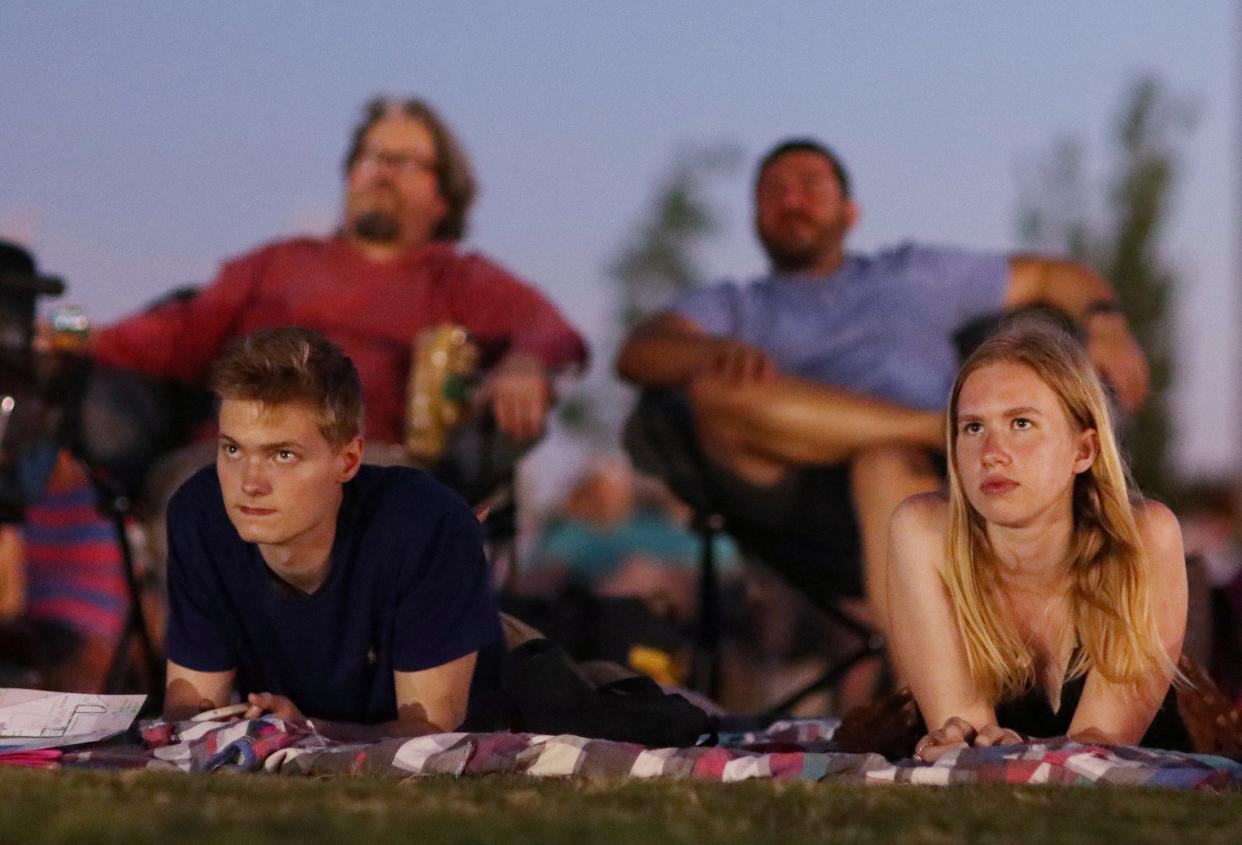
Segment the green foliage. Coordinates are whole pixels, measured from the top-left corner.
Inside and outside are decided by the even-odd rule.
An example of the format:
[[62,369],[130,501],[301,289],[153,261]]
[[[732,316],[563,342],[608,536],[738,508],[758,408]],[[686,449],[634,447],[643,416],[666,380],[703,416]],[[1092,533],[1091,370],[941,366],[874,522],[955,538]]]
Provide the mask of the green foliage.
[[597,396],[590,386],[576,385],[557,401],[556,410],[560,423],[569,431],[589,440],[598,442],[602,446],[610,444],[616,435],[609,420],[603,418]]
[[[666,177],[659,182],[640,221],[606,267],[618,293],[617,330],[624,333],[644,317],[665,306],[676,293],[701,284],[704,275],[696,253],[721,228],[721,215],[709,192],[714,182],[735,172],[742,155],[735,145],[723,143],[687,148],[677,155]],[[617,412],[629,405],[630,392],[613,382],[603,383],[578,383],[558,403],[558,419],[567,430],[604,448],[615,444],[623,415]],[[611,360],[615,339],[596,339],[595,346],[599,360]]]
[[1136,84],[1117,128],[1123,164],[1111,188],[1112,211],[1111,247],[1102,269],[1118,291],[1134,333],[1148,355],[1152,377],[1152,395],[1137,416],[1126,440],[1133,456],[1135,476],[1141,487],[1155,494],[1168,496],[1172,477],[1168,449],[1173,436],[1169,410],[1169,391],[1174,375],[1174,354],[1169,296],[1176,281],[1174,272],[1162,262],[1158,247],[1167,222],[1167,211],[1176,173],[1176,142],[1194,121],[1189,106],[1166,95],[1154,79],[1146,78]]
[[1139,78],[1128,92],[1116,124],[1116,158],[1106,197],[1106,211],[1101,222],[1094,219],[1087,206],[1081,142],[1071,138],[1059,140],[1035,174],[1019,215],[1019,235],[1031,247],[1056,250],[1091,264],[1112,282],[1135,336],[1146,353],[1151,369],[1151,395],[1123,433],[1136,480],[1143,491],[1160,498],[1169,498],[1176,484],[1169,453],[1174,434],[1169,409],[1169,391],[1174,379],[1171,297],[1177,274],[1165,264],[1160,249],[1178,168],[1178,146],[1194,124],[1194,109],[1184,100],[1169,94],[1155,78]]
[[688,150],[679,155],[669,174],[657,189],[645,218],[630,241],[622,246],[609,268],[609,275],[618,283],[621,293],[620,323],[627,329],[666,303],[675,293],[699,285],[704,277],[695,255],[697,248],[720,229],[720,215],[706,193],[710,182],[735,170],[740,159],[740,151],[734,145],[722,143]]
[[1036,163],[1026,178],[1018,222],[1018,234],[1021,242],[1036,250],[1056,252],[1076,260],[1093,263],[1091,234],[1087,222],[1083,144],[1076,136],[1063,136],[1055,140],[1043,158]]

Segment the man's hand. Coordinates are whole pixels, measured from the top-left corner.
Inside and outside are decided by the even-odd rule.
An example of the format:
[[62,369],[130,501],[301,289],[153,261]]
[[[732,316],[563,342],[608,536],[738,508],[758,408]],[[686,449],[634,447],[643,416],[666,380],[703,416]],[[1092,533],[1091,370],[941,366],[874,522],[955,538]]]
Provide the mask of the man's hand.
[[1127,327],[1124,316],[1116,310],[1116,295],[1108,281],[1095,271],[1080,262],[1027,255],[1015,255],[1010,258],[1010,279],[1005,301],[1006,311],[1031,305],[1049,305],[1078,319],[1084,324],[1087,334],[1086,347],[1093,365],[1114,388],[1121,406],[1131,413],[1139,408],[1147,394],[1149,377],[1147,364],[1142,351]]
[[716,340],[707,360],[705,371],[707,375],[727,381],[736,385],[766,381],[774,377],[777,371],[775,365],[764,350],[755,346],[736,340],[721,338]]
[[19,618],[25,612],[26,596],[26,568],[21,535],[15,526],[3,524],[0,528],[0,620],[6,621]]
[[274,715],[283,720],[288,721],[304,720],[304,716],[294,703],[287,697],[269,693],[252,693],[247,697],[250,707],[243,715],[243,719],[253,719],[258,718],[267,713]]
[[519,442],[530,441],[539,436],[543,431],[551,399],[551,393],[546,367],[538,357],[524,352],[512,352],[503,358],[490,374],[481,392],[480,401],[489,403],[500,431]]
[[1086,348],[1093,364],[1099,372],[1112,386],[1122,407],[1129,412],[1137,411],[1146,397],[1149,387],[1149,369],[1143,352],[1120,314],[1096,314],[1086,318],[1087,337]]

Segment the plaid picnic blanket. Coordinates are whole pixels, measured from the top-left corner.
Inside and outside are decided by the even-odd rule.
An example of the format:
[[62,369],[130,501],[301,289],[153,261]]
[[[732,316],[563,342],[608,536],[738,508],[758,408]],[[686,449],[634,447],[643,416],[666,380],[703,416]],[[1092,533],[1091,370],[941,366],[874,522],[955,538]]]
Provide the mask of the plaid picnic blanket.
[[299,775],[350,774],[474,776],[497,773],[522,774],[535,777],[636,778],[665,777],[732,781],[761,779],[946,785],[968,783],[1047,784],[1137,784],[1181,789],[1242,790],[1242,762],[1220,757],[1119,746],[1082,745],[1064,738],[1025,745],[952,751],[932,765],[906,760],[891,762],[876,754],[848,754],[828,750],[833,724],[819,719],[777,722],[765,731],[721,737],[717,746],[651,749],[639,745],[578,737],[512,733],[447,733],[409,739],[397,738],[364,744],[343,744],[326,740],[305,724],[269,717],[239,722],[157,723],[143,732],[148,746],[115,745],[46,754],[25,764],[73,767],[142,768],[192,772],[235,770]]

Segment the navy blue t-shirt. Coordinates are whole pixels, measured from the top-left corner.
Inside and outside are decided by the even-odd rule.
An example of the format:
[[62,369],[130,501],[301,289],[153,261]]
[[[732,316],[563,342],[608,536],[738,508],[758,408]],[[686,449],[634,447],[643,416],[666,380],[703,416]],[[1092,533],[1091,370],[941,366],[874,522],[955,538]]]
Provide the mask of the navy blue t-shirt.
[[480,653],[470,697],[490,691],[497,683],[502,637],[477,520],[457,494],[416,468],[365,466],[344,487],[328,577],[314,594],[300,594],[279,580],[265,563],[256,545],[243,541],[228,518],[214,466],[199,471],[175,494],[168,511],[169,543],[167,657],[185,668],[202,671],[236,671],[241,694],[262,691],[288,696],[307,717],[371,724],[397,718],[393,672],[429,669],[476,651]]

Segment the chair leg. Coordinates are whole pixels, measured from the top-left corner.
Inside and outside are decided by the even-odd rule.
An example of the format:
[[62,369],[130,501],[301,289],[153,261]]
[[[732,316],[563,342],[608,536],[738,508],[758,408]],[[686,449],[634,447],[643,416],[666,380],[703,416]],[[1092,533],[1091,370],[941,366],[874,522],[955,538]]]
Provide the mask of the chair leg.
[[884,651],[884,641],[882,636],[873,632],[862,645],[835,663],[822,674],[790,694],[767,711],[767,716],[774,719],[786,716],[800,702],[812,694],[835,686],[848,672],[867,658],[881,656]]
[[715,554],[717,537],[723,526],[723,519],[717,514],[696,515],[694,519],[694,528],[701,538],[699,585],[699,607],[696,646],[690,680],[692,689],[705,694],[714,700],[719,697],[721,681],[720,658],[721,625],[717,567]]
[[801,701],[811,695],[835,686],[855,667],[870,657],[883,657],[886,644],[883,635],[873,628],[857,619],[839,606],[828,605],[818,608],[835,624],[846,629],[861,642],[858,647],[832,664],[817,677],[787,696],[768,710],[768,715],[775,718],[786,715]]
[[[135,641],[141,657],[141,671],[145,676],[147,698],[143,712],[160,712],[163,704],[163,667],[150,636],[148,624],[142,603],[142,588],[137,579],[132,549],[126,530],[125,522],[128,500],[121,496],[116,496],[106,501],[106,512],[112,519],[123,562],[123,572],[130,604],[125,626],[106,678],[105,692],[114,694],[126,691],[131,659],[130,642]],[[108,495],[101,491],[101,500]]]

